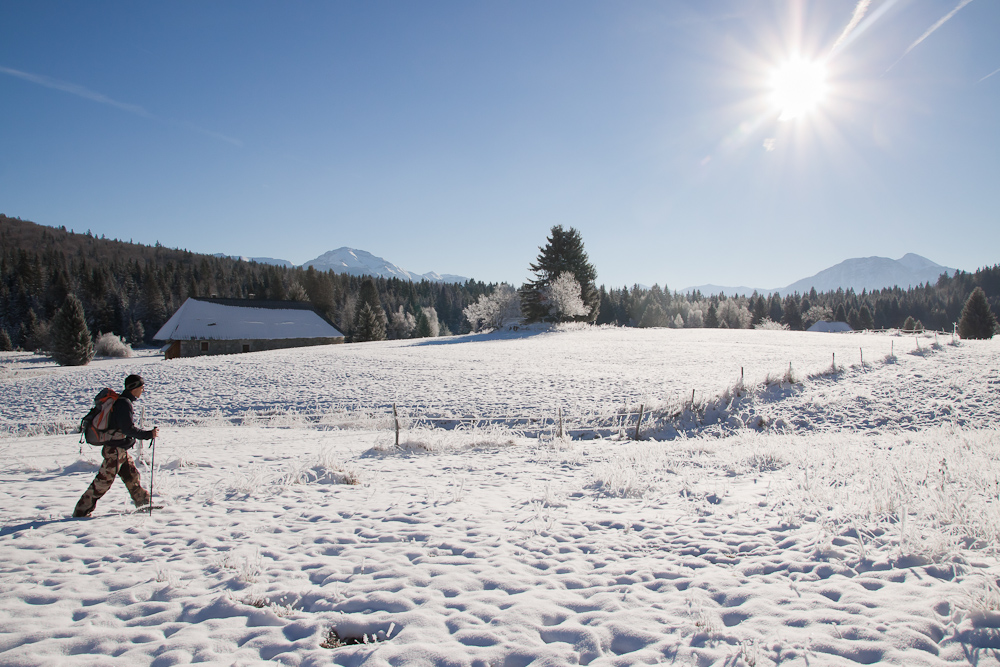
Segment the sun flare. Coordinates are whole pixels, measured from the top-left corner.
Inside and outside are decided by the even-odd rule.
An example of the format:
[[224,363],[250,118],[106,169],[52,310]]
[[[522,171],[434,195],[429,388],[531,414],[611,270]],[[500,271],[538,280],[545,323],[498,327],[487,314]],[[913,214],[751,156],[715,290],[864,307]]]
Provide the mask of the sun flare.
[[821,104],[826,94],[827,89],[825,65],[821,62],[798,60],[789,60],[774,70],[771,79],[771,102],[780,113],[779,120],[785,121],[795,119],[807,114]]

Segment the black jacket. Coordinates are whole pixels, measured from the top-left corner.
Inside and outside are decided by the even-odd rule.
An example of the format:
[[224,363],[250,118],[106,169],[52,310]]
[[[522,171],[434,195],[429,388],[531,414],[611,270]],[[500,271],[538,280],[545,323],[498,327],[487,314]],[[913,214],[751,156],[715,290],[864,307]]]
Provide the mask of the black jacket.
[[127,391],[122,393],[113,405],[109,419],[109,430],[118,431],[118,435],[107,443],[107,445],[127,449],[131,448],[135,443],[135,439],[153,439],[153,431],[138,429],[134,423],[134,411],[132,403],[135,399],[131,393]]

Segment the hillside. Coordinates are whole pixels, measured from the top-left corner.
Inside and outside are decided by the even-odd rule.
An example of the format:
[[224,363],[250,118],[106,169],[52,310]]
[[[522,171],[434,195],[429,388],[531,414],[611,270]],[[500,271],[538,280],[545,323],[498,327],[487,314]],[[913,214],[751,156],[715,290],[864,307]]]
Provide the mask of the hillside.
[[[75,293],[83,303],[92,332],[113,332],[136,344],[144,344],[189,295],[244,299],[309,300],[343,331],[350,334],[362,278],[331,272],[282,267],[112,239],[48,227],[0,214],[0,326],[16,344],[32,350],[47,345],[47,324],[68,293]],[[461,284],[404,281],[396,279],[376,279],[375,284],[385,311],[390,314],[401,309],[415,316],[424,308],[434,308],[444,331],[462,331],[466,326],[461,310],[491,287],[474,281]]]

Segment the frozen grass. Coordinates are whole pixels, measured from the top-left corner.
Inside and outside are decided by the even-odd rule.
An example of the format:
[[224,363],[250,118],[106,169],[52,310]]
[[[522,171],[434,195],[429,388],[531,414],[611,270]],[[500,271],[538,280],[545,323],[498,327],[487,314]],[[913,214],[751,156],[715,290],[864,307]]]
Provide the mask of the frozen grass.
[[969,430],[944,427],[908,435],[817,434],[806,439],[793,435],[741,433],[729,439],[718,450],[719,466],[742,475],[772,470],[790,473],[788,490],[797,506],[797,521],[820,516],[841,530],[858,529],[869,550],[891,546],[897,557],[918,556],[940,563],[969,548],[996,555],[1000,546],[1000,436],[998,429]]
[[123,342],[119,337],[112,333],[105,333],[100,336],[95,343],[94,348],[95,356],[114,358],[129,358],[133,356],[133,351],[130,345]]
[[401,433],[397,447],[395,437],[384,437],[368,454],[376,455],[439,453],[451,453],[468,450],[507,447],[515,445],[519,439],[523,437],[521,433],[499,424],[484,423],[469,425],[447,430],[422,427],[411,429]]

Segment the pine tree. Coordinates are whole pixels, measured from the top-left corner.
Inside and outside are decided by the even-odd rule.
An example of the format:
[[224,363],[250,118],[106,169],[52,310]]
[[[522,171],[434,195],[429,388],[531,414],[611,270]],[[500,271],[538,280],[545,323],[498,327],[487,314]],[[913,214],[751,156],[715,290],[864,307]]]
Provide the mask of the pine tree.
[[768,315],[768,309],[767,304],[763,296],[758,296],[753,305],[753,308],[751,325],[754,326],[761,323]]
[[842,322],[846,323],[848,316],[844,304],[840,303],[837,307],[834,313],[834,321],[838,322]]
[[48,334],[46,325],[38,320],[34,310],[28,309],[26,318],[23,324],[23,332],[20,345],[23,349],[31,351],[37,351],[41,350],[47,346],[47,338]]
[[793,295],[789,295],[784,299],[783,310],[783,314],[781,319],[781,323],[786,324],[790,330],[802,330],[802,315],[799,309],[799,300]]
[[52,356],[61,365],[77,366],[86,365],[94,357],[94,347],[87,324],[82,304],[75,295],[70,294],[65,300],[63,305],[53,318],[51,334],[53,347]]
[[718,328],[720,323],[718,317],[716,304],[711,303],[704,318],[704,328]]
[[784,314],[780,295],[776,292],[773,292],[769,300],[768,316],[772,321],[777,323],[782,321],[783,314]]
[[370,303],[360,302],[360,306],[357,311],[354,322],[354,333],[352,337],[352,342],[361,342],[385,340],[386,336],[384,316],[384,312],[379,308],[376,310]]
[[377,288],[372,278],[365,278],[361,284],[353,324],[352,342],[361,342],[385,340],[387,318],[381,304]]
[[428,316],[425,310],[421,309],[421,310],[417,318],[416,326],[414,336],[417,338],[421,338],[432,337],[431,325]]
[[982,288],[977,286],[970,295],[963,308],[958,327],[959,335],[964,339],[991,339],[995,332],[997,325],[997,320],[992,311]]
[[546,246],[538,248],[541,252],[535,262],[528,267],[535,274],[535,278],[522,286],[521,290],[522,312],[527,322],[547,321],[553,319],[544,298],[546,290],[554,280],[564,273],[570,273],[581,286],[582,298],[589,314],[576,318],[581,321],[595,321],[600,304],[600,298],[595,284],[596,278],[596,271],[587,256],[580,233],[572,227],[567,231],[560,225],[552,227]]
[[7,329],[0,328],[0,351],[11,351],[13,348],[12,342],[10,337],[6,330]]
[[870,330],[874,328],[874,318],[869,308],[866,304],[861,306],[858,312],[858,318],[861,330]]

